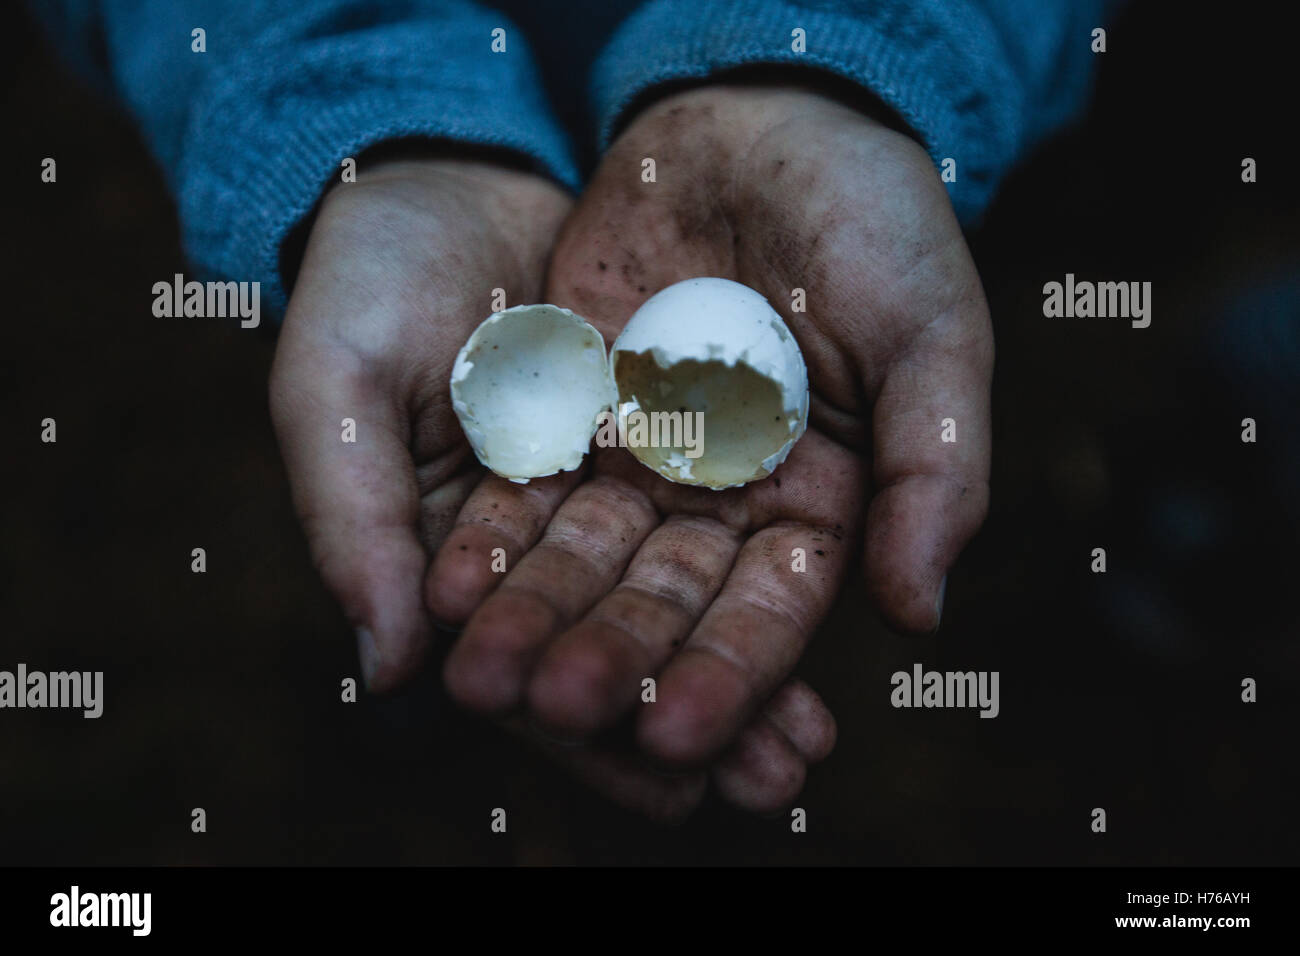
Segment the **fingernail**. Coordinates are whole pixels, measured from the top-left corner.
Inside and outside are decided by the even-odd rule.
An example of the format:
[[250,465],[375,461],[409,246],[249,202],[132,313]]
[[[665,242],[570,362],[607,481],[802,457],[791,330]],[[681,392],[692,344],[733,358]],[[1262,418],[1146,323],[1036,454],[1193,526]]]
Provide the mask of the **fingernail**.
[[363,680],[368,691],[380,663],[379,655],[372,634],[368,628],[357,628],[357,635],[358,653]]
[[940,584],[935,605],[936,623],[933,631],[938,632],[941,623],[946,591],[948,577],[946,573]]

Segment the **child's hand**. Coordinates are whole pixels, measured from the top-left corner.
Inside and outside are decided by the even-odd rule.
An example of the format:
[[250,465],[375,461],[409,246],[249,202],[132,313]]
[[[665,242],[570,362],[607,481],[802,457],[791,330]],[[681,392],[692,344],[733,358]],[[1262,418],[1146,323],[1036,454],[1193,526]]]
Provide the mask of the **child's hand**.
[[[381,164],[328,194],[314,223],[281,335],[271,379],[271,410],[299,513],[316,566],[358,632],[363,671],[371,690],[386,691],[410,677],[422,662],[432,634],[422,595],[430,556],[441,546],[467,496],[483,477],[449,403],[449,377],[454,358],[471,331],[491,310],[493,288],[504,288],[510,304],[542,301],[545,264],[569,201],[560,190],[536,176],[481,162],[443,159]],[[802,783],[805,762],[825,756],[834,738],[834,723],[815,693],[793,680],[749,726],[734,750],[712,773],[723,794],[742,806],[768,810],[793,798]],[[625,805],[659,818],[678,818],[696,805],[703,792],[704,774],[663,778],[625,755],[597,747],[549,748],[554,755],[588,783]],[[451,553],[451,565],[489,568],[490,554]],[[534,486],[509,486],[521,502],[546,492]],[[343,441],[347,419],[355,421],[355,442]],[[569,581],[548,582],[555,594],[564,594]],[[513,502],[504,502],[500,520],[510,521]],[[514,718],[508,725],[526,731],[527,722]]]
[[[842,584],[850,559],[863,547],[868,587],[887,620],[903,631],[926,632],[938,627],[945,572],[984,518],[988,500],[992,334],[981,285],[936,170],[916,142],[808,89],[712,85],[667,98],[637,117],[610,150],[562,233],[549,271],[547,299],[589,318],[610,342],[641,301],[667,285],[692,276],[730,277],[762,292],[793,329],[808,364],[812,393],[810,429],[771,479],[719,493],[670,483],[637,463],[624,449],[596,449],[588,472],[520,486],[489,479],[472,496],[430,575],[429,604],[445,620],[470,623],[446,663],[448,685],[457,699],[484,712],[503,712],[525,705],[552,732],[586,738],[639,705],[638,738],[648,753],[671,765],[697,766],[721,753],[785,679]],[[488,571],[487,554],[504,546],[512,570],[503,578]],[[638,705],[641,680],[657,675],[657,703]],[[807,573],[792,572],[793,548],[807,551]],[[807,312],[791,311],[794,289],[806,290]],[[645,158],[656,160],[656,182],[642,181]],[[945,419],[952,419],[956,442],[941,442]],[[509,524],[480,520],[509,510]]]
[[[335,185],[325,198],[311,233],[282,329],[271,379],[271,410],[298,512],[317,568],[357,631],[367,686],[381,692],[408,678],[424,657],[431,631],[421,592],[429,554],[439,546],[465,498],[481,475],[449,401],[449,376],[457,352],[477,324],[491,312],[492,290],[501,286],[512,304],[539,300],[546,259],[569,201],[561,190],[537,176],[486,163],[451,158],[377,164],[354,183]],[[345,441],[345,420],[355,421],[355,442]]]

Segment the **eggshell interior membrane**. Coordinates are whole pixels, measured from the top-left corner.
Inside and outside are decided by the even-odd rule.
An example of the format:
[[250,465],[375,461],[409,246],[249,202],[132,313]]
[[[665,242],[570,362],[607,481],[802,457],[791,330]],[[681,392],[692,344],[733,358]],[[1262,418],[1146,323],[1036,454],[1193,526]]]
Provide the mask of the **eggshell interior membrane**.
[[478,326],[458,355],[453,369],[450,386],[454,409],[479,461],[497,474],[517,482],[578,468],[588,449],[601,412],[612,408],[615,392],[600,332],[569,310],[549,305],[528,305],[494,313]]
[[799,347],[782,319],[761,294],[739,283],[719,278],[696,278],[669,286],[648,299],[633,315],[611,349],[610,365],[617,390],[620,416],[630,416],[635,409],[646,413],[703,412],[700,456],[691,458],[687,441],[668,442],[689,437],[683,430],[661,428],[658,447],[635,447],[630,427],[628,450],[651,469],[672,481],[718,489],[734,487],[766,477],[783,461],[806,429],[809,397],[807,373]]

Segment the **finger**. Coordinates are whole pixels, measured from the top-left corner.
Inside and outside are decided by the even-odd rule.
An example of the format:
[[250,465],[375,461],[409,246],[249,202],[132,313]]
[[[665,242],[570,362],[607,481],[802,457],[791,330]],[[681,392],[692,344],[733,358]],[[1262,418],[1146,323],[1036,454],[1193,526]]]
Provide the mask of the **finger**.
[[781,732],[807,764],[818,764],[830,755],[836,743],[837,727],[834,717],[822,698],[805,682],[796,677],[786,682],[764,706],[763,713]]
[[527,484],[514,483],[491,473],[484,475],[459,512],[454,525],[435,555],[425,583],[425,603],[436,620],[450,626],[462,626],[503,579],[499,567],[514,567],[528,549],[535,544],[562,501],[580,481],[582,470],[529,480]]
[[526,737],[539,749],[585,784],[620,806],[660,823],[673,824],[683,821],[700,803],[707,787],[707,774],[699,771],[676,775],[667,775],[653,771],[634,753],[625,753],[582,745],[574,746],[554,743],[533,731],[519,718],[509,718],[502,722],[514,732]]
[[886,620],[900,631],[918,633],[934,632],[940,624],[947,571],[983,521],[988,509],[991,447],[990,387],[993,362],[992,336],[982,295],[977,292],[959,310],[932,323],[906,355],[890,366],[874,409],[874,495],[868,509],[864,559],[868,588]]
[[805,682],[794,678],[786,683],[742,732],[738,739],[710,773],[720,795],[740,808],[763,814],[774,813],[790,805],[802,790],[808,766],[823,759],[833,747],[835,738],[835,721],[819,697]]
[[[420,597],[420,584],[428,562],[417,532],[420,508],[413,463],[407,450],[407,425],[391,384],[381,373],[343,349],[304,341],[295,331],[289,315],[271,376],[271,411],[295,503],[316,568],[356,630],[363,677],[369,690],[386,691],[411,675],[423,659],[432,631]],[[354,423],[349,435],[344,420]]]
[[[706,762],[724,749],[782,682],[801,655],[813,631],[827,611],[845,574],[850,550],[828,530],[799,525],[776,525],[758,532],[744,546],[722,590],[679,653],[665,667],[658,680],[656,705],[645,709],[638,718],[638,741],[647,753],[670,766],[692,766]],[[801,565],[796,548],[805,554]]]
[[450,694],[463,706],[485,713],[502,713],[521,705],[528,679],[546,646],[615,586],[636,549],[660,520],[648,497],[615,478],[597,477],[580,485],[561,505],[539,542],[506,575],[498,589],[476,611],[447,658],[443,674]]
[[[455,525],[457,517],[473,490],[482,481],[482,468],[472,468],[453,475],[423,495],[420,500],[421,514],[420,528],[421,539],[427,555],[436,555]],[[420,472],[417,467],[417,481]]]
[[553,734],[568,739],[582,739],[614,723],[639,701],[644,678],[653,677],[689,634],[723,584],[742,543],[738,532],[716,520],[676,515],[654,530],[637,552],[620,583],[575,626],[563,634],[546,650],[528,688],[528,703],[535,720]]
[[774,813],[793,801],[802,790],[806,777],[806,764],[790,742],[765,716],[759,714],[745,728],[713,770],[711,776],[720,796],[742,809],[761,814]]

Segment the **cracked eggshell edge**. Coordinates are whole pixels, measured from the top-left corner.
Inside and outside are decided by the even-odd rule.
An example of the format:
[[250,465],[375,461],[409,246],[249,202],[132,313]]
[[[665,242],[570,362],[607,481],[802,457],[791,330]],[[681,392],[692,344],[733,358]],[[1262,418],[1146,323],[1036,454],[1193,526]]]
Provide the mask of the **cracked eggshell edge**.
[[[788,456],[794,445],[806,433],[810,398],[807,370],[794,334],[764,296],[746,285],[722,278],[694,278],[671,285],[653,295],[637,309],[609,350],[609,366],[617,400],[616,358],[620,352],[650,353],[662,370],[684,360],[721,361],[731,368],[742,363],[779,385],[784,413],[793,417],[790,436],[780,448],[761,462],[752,479],[725,485],[679,482],[719,490],[738,487],[768,477]],[[674,329],[674,315],[689,314],[701,295],[729,307],[711,313],[708,341]],[[668,480],[676,480],[642,461]],[[769,330],[776,332],[775,338],[765,333]],[[629,408],[637,403],[627,402]]]
[[542,310],[550,310],[572,319],[576,325],[583,327],[598,342],[603,353],[605,349],[604,339],[596,328],[571,310],[548,304],[541,303],[512,307],[492,314],[476,327],[459,351],[454,362],[450,380],[450,391],[454,411],[465,435],[478,461],[495,474],[517,484],[527,484],[531,479],[551,476],[563,471],[572,471],[579,468],[590,449],[590,444],[599,427],[600,414],[611,409],[617,404],[617,390],[607,358],[603,365],[606,370],[607,404],[593,413],[585,442],[568,449],[551,470],[527,475],[513,474],[494,468],[488,458],[485,448],[487,437],[483,423],[473,415],[464,399],[459,394],[459,386],[471,374],[475,363],[468,358],[480,339],[487,331],[513,314]]

